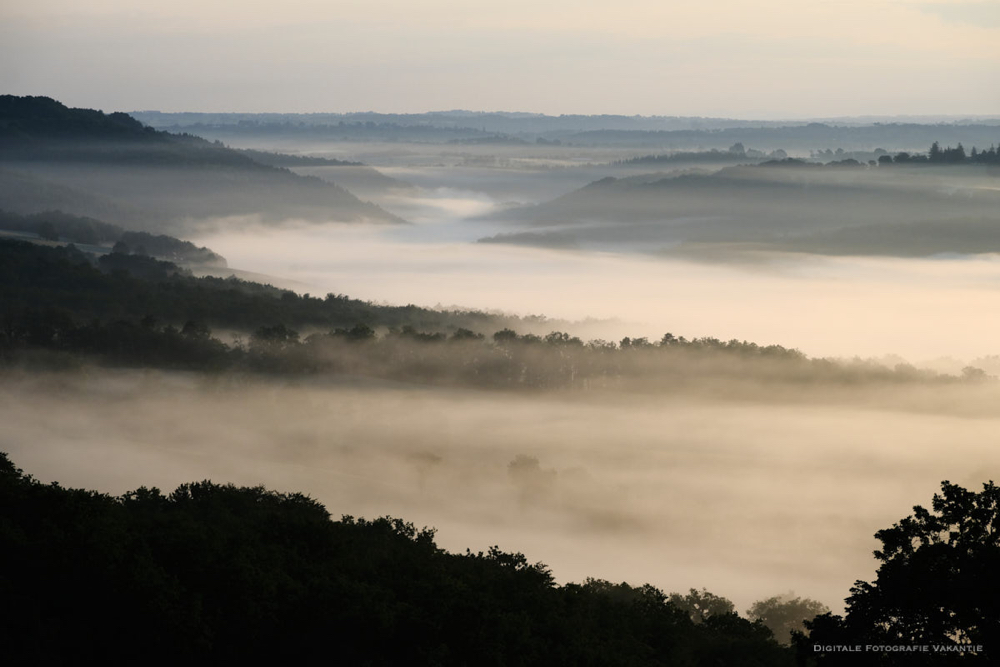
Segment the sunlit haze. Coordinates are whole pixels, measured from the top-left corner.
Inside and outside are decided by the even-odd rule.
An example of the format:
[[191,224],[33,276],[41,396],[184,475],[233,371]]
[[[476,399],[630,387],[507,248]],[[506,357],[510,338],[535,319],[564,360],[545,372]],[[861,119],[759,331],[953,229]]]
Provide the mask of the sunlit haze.
[[579,2],[400,1],[247,3],[224,0],[151,4],[109,0],[83,3],[58,0],[8,2],[0,6],[0,89],[17,94],[45,94],[72,105],[113,110],[340,112],[354,111],[413,112],[455,108],[563,113],[603,113],[775,118],[876,114],[995,114],[1000,107],[996,73],[1000,68],[1000,4],[987,0],[767,0]]

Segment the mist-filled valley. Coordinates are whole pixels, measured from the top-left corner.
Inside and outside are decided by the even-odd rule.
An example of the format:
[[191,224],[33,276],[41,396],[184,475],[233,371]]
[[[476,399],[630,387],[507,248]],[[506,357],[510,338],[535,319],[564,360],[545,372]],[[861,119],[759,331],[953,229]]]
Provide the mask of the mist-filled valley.
[[990,384],[852,384],[850,390],[763,382],[735,397],[714,386],[666,393],[464,391],[355,377],[289,379],[95,370],[68,375],[6,373],[3,392],[4,448],[19,465],[44,480],[120,493],[144,485],[170,489],[187,480],[212,479],[289,491],[306,490],[336,514],[362,516],[401,515],[418,524],[438,527],[440,545],[454,551],[500,545],[548,564],[560,581],[581,581],[587,576],[652,585],[671,591],[703,586],[734,601],[741,610],[755,600],[794,590],[838,609],[849,585],[873,574],[873,532],[907,513],[915,500],[930,497],[941,478],[974,487],[1000,464],[995,446],[997,388]]
[[310,495],[336,517],[394,517],[437,529],[436,544],[454,554],[497,546],[548,566],[560,586],[593,578],[678,593],[699,588],[730,599],[741,615],[769,596],[806,596],[842,615],[854,582],[879,577],[876,534],[929,501],[944,479],[972,490],[997,477],[1000,385],[1000,169],[997,121],[768,123],[652,118],[441,114],[343,117],[103,113],[64,107],[51,99],[3,97],[0,109],[0,451],[41,482],[98,490],[130,502],[139,486],[167,489],[201,479]]

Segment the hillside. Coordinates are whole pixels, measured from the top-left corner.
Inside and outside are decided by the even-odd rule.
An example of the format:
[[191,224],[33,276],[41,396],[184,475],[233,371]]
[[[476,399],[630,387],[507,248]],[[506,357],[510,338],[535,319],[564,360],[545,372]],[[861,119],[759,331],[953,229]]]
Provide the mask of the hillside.
[[[238,151],[187,134],[177,135],[151,129],[125,114],[68,108],[54,100],[42,97],[0,96],[0,167],[14,173],[14,179],[36,183],[34,188],[0,188],[0,208],[20,213],[32,213],[53,209],[52,194],[56,192],[65,203],[58,207],[70,213],[98,216],[112,223],[146,231],[179,230],[208,218],[250,215],[267,223],[292,218],[318,221],[361,222],[402,222],[397,217],[370,203],[364,202],[340,186],[258,161]],[[73,201],[81,202],[81,209],[71,208]]]
[[557,247],[631,248],[646,252],[683,252],[708,245],[719,247],[736,244],[759,250],[790,250],[837,254],[876,254],[894,256],[916,256],[947,252],[1000,252],[1000,228],[996,216],[1000,200],[994,173],[989,165],[919,166],[872,166],[855,163],[821,165],[786,159],[752,166],[728,167],[715,172],[691,171],[603,179],[541,205],[506,210],[491,217],[508,222],[512,229],[481,241]]
[[535,327],[548,323],[544,318],[519,318],[474,311],[442,311],[410,305],[398,306],[379,305],[332,293],[320,298],[234,278],[194,277],[171,263],[149,257],[118,252],[99,257],[72,247],[50,247],[21,241],[0,239],[0,314],[9,324],[31,320],[35,315],[83,324],[92,321],[136,320],[149,316],[158,322],[180,326],[191,321],[245,333],[278,323],[292,327],[330,330],[335,327],[350,327],[361,323],[373,327],[411,327],[449,332],[463,329],[491,332],[506,326]]

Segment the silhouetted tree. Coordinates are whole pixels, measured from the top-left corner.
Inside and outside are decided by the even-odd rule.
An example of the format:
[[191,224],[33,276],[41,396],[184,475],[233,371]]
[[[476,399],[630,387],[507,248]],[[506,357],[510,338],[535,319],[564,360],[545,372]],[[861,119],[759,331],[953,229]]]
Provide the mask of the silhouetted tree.
[[[991,658],[1000,652],[1000,488],[988,481],[979,494],[945,480],[941,493],[934,495],[931,510],[915,505],[912,515],[875,534],[883,546],[874,553],[880,564],[875,582],[857,581],[847,601],[847,616],[822,615],[805,625],[811,630],[810,639],[796,639],[800,654],[817,656],[823,664],[852,664],[841,655],[813,655],[812,645],[856,644],[931,645],[943,646],[982,645]],[[877,664],[877,655],[868,657],[869,662],[854,660],[855,664]]]
[[982,492],[976,493],[945,481],[941,493],[934,495],[931,512],[920,506],[914,507],[914,514],[890,528],[875,533],[884,546],[874,554],[882,562],[875,583],[857,582],[848,601],[849,616],[863,618],[882,628],[886,636],[903,641],[926,642],[979,642],[1000,639],[1000,489],[991,482],[984,484]]
[[936,141],[932,143],[932,144],[929,150],[928,157],[931,162],[936,162],[943,161],[943,155],[939,143]]

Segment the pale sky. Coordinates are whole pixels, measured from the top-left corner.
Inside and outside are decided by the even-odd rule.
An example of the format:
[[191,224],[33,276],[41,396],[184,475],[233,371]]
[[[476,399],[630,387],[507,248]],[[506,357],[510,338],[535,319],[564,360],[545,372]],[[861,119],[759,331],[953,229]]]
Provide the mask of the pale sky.
[[46,95],[72,105],[112,110],[338,112],[354,111],[411,112],[451,109],[715,116],[750,118],[791,118],[873,114],[1000,114],[1000,0],[617,0],[614,4],[592,0],[285,0],[174,0],[162,4],[109,0],[0,0],[0,93]]

